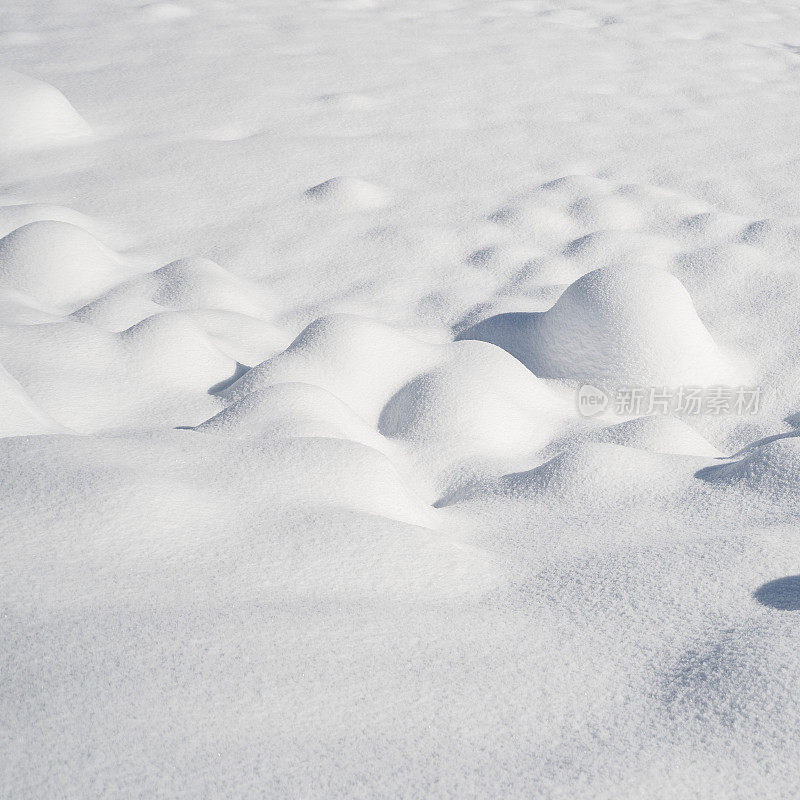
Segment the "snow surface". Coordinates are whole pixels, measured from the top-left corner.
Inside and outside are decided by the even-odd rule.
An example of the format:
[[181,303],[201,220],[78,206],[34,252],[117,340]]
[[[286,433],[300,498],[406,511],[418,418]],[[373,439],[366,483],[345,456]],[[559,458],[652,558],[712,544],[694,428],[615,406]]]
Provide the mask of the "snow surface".
[[[590,798],[796,798],[800,781],[800,7],[788,0],[587,0],[571,5],[550,0],[68,0],[7,0],[0,11],[0,635],[0,793],[1,797]],[[580,415],[575,394],[582,383],[762,387],[762,406],[755,415]]]

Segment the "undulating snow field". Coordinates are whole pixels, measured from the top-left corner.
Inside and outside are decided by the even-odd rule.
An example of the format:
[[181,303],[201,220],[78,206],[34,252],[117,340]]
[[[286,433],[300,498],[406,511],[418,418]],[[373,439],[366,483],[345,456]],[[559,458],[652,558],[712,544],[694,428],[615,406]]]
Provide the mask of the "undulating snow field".
[[[0,792],[4,798],[701,798],[798,798],[800,770],[800,6],[791,0],[269,0],[4,0],[0,9],[0,655]],[[651,405],[653,391],[758,400],[735,408]],[[632,389],[650,398],[640,408],[618,404]],[[581,385],[602,407],[578,405]]]

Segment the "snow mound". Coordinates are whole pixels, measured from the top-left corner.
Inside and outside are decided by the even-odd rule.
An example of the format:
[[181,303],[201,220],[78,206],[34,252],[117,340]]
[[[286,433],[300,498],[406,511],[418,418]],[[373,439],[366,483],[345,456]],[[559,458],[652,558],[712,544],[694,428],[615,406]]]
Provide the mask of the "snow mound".
[[570,214],[583,225],[591,228],[636,229],[642,225],[642,215],[637,205],[629,199],[617,195],[595,196],[589,195],[577,199],[569,208]]
[[254,313],[263,312],[264,308],[253,301],[264,293],[248,282],[236,277],[214,262],[203,258],[185,258],[170,263],[155,271],[152,276],[156,283],[153,301],[165,307],[183,310],[202,308],[216,308],[236,310],[242,313]]
[[63,432],[63,428],[51,419],[36,406],[20,385],[4,368],[0,365],[0,437],[17,436]]
[[755,245],[776,251],[780,253],[796,253],[800,243],[800,218],[772,218],[759,220],[749,223],[742,232],[741,240],[748,244]]
[[595,441],[606,442],[658,453],[718,458],[723,454],[690,426],[676,417],[665,415],[651,415],[630,420],[598,430],[592,435]]
[[607,193],[610,185],[603,179],[593,175],[578,173],[564,175],[544,183],[539,188],[539,192],[559,196],[571,200],[575,200],[582,196]]
[[211,578],[235,570],[241,580],[214,588],[215,598],[234,602],[255,590],[260,600],[270,604],[314,600],[377,598],[382,602],[418,597],[480,595],[491,578],[491,567],[470,548],[457,546],[419,523],[431,523],[434,515],[407,490],[385,457],[358,444],[332,440],[275,440],[268,449],[259,442],[213,440],[183,432],[168,432],[155,436],[72,437],[58,436],[3,440],[0,453],[9,470],[0,486],[0,502],[24,492],[36,521],[60,519],[62,524],[37,526],[19,506],[9,509],[9,525],[37,555],[15,579],[37,591],[56,575],[61,588],[118,583],[125,603],[162,578],[207,593],[197,569]]
[[355,315],[336,314],[317,319],[306,327],[286,350],[254,367],[221,394],[227,400],[236,401],[253,391],[278,383],[296,382],[313,384],[327,390],[344,402],[370,424],[376,424],[381,410],[390,397],[413,376],[426,369],[441,357],[441,348],[417,340],[392,327]]
[[520,503],[526,516],[534,506],[540,512],[553,512],[561,519],[566,514],[579,518],[589,518],[599,513],[619,513],[622,508],[635,509],[640,502],[659,503],[692,485],[697,458],[687,464],[685,456],[652,452],[616,444],[578,439],[564,444],[558,453],[536,467],[495,477],[481,474],[452,485],[435,505],[441,507],[464,504],[477,508],[487,503],[494,507],[497,501]]
[[159,382],[171,387],[204,388],[232,369],[231,359],[218,351],[204,331],[185,315],[178,313],[164,312],[149,317],[120,333],[117,338],[131,357],[131,367],[146,383]]
[[656,234],[633,230],[620,230],[610,228],[590,232],[569,242],[564,249],[563,254],[588,268],[606,268],[625,267],[633,269],[640,267],[650,267],[654,269],[668,269],[679,250],[679,245],[674,239]]
[[349,508],[420,526],[433,527],[435,523],[435,513],[409,489],[393,464],[384,454],[360,443],[335,437],[270,440],[271,460],[282,473],[270,491],[276,501],[285,504],[289,497],[296,503]]
[[680,232],[702,240],[733,241],[741,236],[742,230],[747,221],[746,217],[714,211],[706,211],[689,215],[681,219],[678,227]]
[[496,344],[518,358],[539,377],[572,379],[609,385],[630,384],[645,386],[709,385],[735,378],[736,371],[721,352],[697,315],[689,294],[677,278],[663,271],[646,269],[597,269],[583,276],[568,287],[551,309],[543,313],[510,313],[489,318],[462,333],[460,339],[478,339]]
[[338,398],[320,387],[302,383],[283,383],[250,393],[195,428],[198,432],[238,438],[249,438],[265,436],[276,436],[300,438],[317,437],[347,439],[381,450],[382,438]]
[[203,309],[226,310],[259,318],[267,315],[268,295],[258,287],[233,275],[214,262],[207,259],[194,257],[176,260],[152,272],[137,276],[111,290],[74,313],[74,318],[112,329],[124,329],[154,313],[165,310],[188,311]]
[[16,229],[33,222],[44,221],[54,221],[66,223],[82,228],[97,237],[103,237],[99,225],[89,217],[69,208],[61,206],[41,203],[25,203],[0,206],[0,237],[4,237]]
[[1,70],[0,75],[0,151],[19,151],[69,143],[75,139],[88,136],[91,132],[89,127],[60,91],[45,82],[8,70]]
[[206,332],[217,347],[229,356],[246,365],[257,364],[285,349],[291,341],[291,336],[277,324],[234,311],[215,309],[200,309],[184,313]]
[[30,296],[10,288],[0,286],[0,319],[7,325],[24,325],[59,321],[63,316],[56,310]]
[[344,207],[367,209],[375,209],[383,207],[389,203],[390,197],[389,192],[382,188],[359,178],[346,176],[332,178],[305,191],[305,196],[311,199]]
[[411,444],[426,461],[438,468],[468,459],[491,459],[512,457],[532,452],[550,441],[561,424],[563,409],[547,386],[501,349],[481,342],[459,342],[446,347],[447,359],[433,369],[417,376],[398,391],[384,407],[379,422],[379,431],[386,436],[403,440]]
[[638,496],[652,499],[655,495],[668,492],[677,479],[683,479],[682,471],[677,469],[679,456],[671,457],[608,443],[583,443],[567,449],[542,465],[531,470],[503,477],[500,482],[500,494],[518,499],[537,498],[545,504],[566,505],[580,514],[599,508],[616,508],[619,504],[634,502]]
[[691,278],[694,284],[700,286],[719,285],[733,288],[746,284],[756,276],[766,275],[774,268],[766,252],[750,245],[738,243],[724,243],[701,247],[680,256],[675,262],[687,278]]
[[576,222],[565,210],[548,205],[539,198],[524,198],[502,207],[489,216],[490,221],[525,234],[539,246],[561,250],[575,234]]
[[168,2],[155,2],[142,5],[139,10],[142,19],[149,22],[158,22],[185,19],[195,15],[194,10],[181,4]]
[[700,471],[697,476],[711,483],[719,483],[758,492],[762,496],[773,500],[800,501],[800,436],[795,434],[774,436],[760,445],[751,446],[743,458],[724,464],[712,466]]
[[113,251],[99,242],[85,230],[69,223],[53,221],[36,221],[18,228],[0,240],[0,285],[30,295],[38,300],[51,305],[74,308],[125,278],[128,273],[121,258]]
[[374,98],[368,94],[356,92],[342,92],[340,93],[326,94],[319,98],[320,101],[330,106],[347,111],[360,111],[372,109],[376,106],[376,102]]
[[219,401],[208,392],[218,384],[231,379],[236,371],[236,362],[219,351],[208,336],[190,319],[179,313],[167,312],[151,317],[120,333],[111,333],[89,325],[67,320],[55,323],[0,328],[0,348],[5,353],[4,365],[37,404],[61,424],[82,433],[135,425],[149,426],[199,423],[219,408]]

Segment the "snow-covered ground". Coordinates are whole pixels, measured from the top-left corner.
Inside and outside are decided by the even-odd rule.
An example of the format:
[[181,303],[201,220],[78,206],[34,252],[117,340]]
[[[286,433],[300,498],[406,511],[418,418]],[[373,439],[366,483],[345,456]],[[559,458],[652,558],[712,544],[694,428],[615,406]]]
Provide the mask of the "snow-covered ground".
[[0,795],[9,798],[179,797],[184,798],[797,798],[800,771],[800,6],[791,0],[582,0],[574,4],[541,0],[6,0],[0,9],[0,653]]

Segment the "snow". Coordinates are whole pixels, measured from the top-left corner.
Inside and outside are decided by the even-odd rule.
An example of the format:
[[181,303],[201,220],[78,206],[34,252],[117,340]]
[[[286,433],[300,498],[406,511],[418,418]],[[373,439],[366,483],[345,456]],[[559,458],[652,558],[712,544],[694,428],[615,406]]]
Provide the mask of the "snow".
[[65,222],[42,220],[33,222],[15,229],[0,241],[0,286],[29,295],[33,300],[56,307],[72,308],[88,297],[93,297],[118,282],[125,274],[124,267],[116,254],[96,240],[82,228]]
[[31,77],[9,70],[4,70],[0,75],[0,134],[5,151],[24,151],[31,148],[68,144],[74,138],[89,136],[91,132],[89,127],[67,100],[55,87]]
[[305,194],[311,199],[336,205],[345,208],[349,207],[369,209],[385,206],[389,201],[389,193],[379,187],[357,178],[349,177],[335,177],[308,189]]
[[[800,167],[797,144],[800,13],[793,3],[510,0],[181,0],[177,2],[9,0],[0,15],[0,578],[1,583],[0,794],[4,797],[200,797],[795,798],[800,781],[800,575],[800,324]],[[579,408],[580,393],[629,389],[760,389],[755,414]]]
[[736,372],[725,360],[697,315],[688,292],[676,277],[657,268],[623,268],[593,270],[572,283],[549,310],[530,314],[505,314],[489,318],[461,334],[461,338],[476,338],[498,345],[516,357],[536,375],[545,378],[569,378],[588,382],[613,383],[646,386],[698,385],[736,382]]

